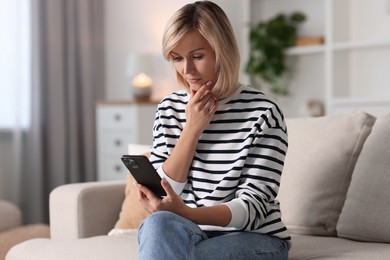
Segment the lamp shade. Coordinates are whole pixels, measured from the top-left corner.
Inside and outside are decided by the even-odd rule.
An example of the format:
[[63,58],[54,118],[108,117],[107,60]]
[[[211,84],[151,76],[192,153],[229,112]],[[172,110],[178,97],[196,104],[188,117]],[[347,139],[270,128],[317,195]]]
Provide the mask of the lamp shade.
[[136,100],[149,100],[152,92],[153,79],[156,74],[156,55],[148,53],[132,53],[127,56],[126,71],[126,75],[130,77],[130,84],[133,95]]
[[143,73],[153,78],[155,74],[156,70],[156,55],[155,55],[151,53],[130,53],[127,58],[126,68],[125,72],[127,76],[132,77],[133,77],[139,74],[139,73]]

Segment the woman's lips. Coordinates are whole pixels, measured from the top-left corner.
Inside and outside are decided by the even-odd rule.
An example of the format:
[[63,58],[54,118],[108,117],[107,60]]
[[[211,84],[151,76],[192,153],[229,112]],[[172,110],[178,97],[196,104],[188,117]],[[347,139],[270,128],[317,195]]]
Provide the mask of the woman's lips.
[[189,82],[191,84],[195,84],[199,81],[201,80],[199,79],[188,79],[187,77],[187,82]]

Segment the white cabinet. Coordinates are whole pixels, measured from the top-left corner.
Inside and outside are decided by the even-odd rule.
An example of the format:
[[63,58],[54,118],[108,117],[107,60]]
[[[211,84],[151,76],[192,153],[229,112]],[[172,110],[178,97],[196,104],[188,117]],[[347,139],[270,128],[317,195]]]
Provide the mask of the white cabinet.
[[127,170],[123,165],[120,159],[122,154],[128,154],[128,146],[130,143],[135,144],[152,145],[152,129],[154,121],[157,103],[116,102],[99,102],[96,107],[97,141],[97,161],[98,169],[97,176],[98,180],[122,180],[126,179]]
[[288,83],[290,95],[279,100],[287,117],[308,116],[307,102],[312,99],[321,101],[324,105],[326,114],[334,114],[346,112],[355,109],[362,109],[377,115],[390,111],[390,0],[384,0],[279,0],[250,0],[250,21],[254,23],[263,19],[268,19],[279,12],[288,13],[299,10],[304,12],[307,17],[299,32],[299,36],[324,36],[325,44],[302,47],[295,47],[288,50],[288,61],[293,71]]

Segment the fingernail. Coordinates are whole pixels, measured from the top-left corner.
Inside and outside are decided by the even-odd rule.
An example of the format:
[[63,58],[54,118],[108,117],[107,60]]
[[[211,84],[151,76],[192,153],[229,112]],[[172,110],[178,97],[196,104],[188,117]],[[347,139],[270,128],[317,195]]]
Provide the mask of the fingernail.
[[210,81],[209,81],[205,84],[208,86],[209,86],[213,83]]
[[166,178],[162,178],[163,183],[167,183],[167,182]]

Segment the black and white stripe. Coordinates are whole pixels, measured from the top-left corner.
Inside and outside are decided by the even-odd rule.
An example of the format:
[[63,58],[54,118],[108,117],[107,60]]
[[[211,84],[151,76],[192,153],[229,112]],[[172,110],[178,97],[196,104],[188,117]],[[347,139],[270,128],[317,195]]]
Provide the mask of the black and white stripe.
[[[286,240],[290,239],[288,232],[281,220],[281,216],[279,204],[275,199],[279,187],[283,164],[287,149],[287,131],[283,116],[278,106],[270,99],[260,92],[248,86],[241,86],[238,91],[229,98],[218,102],[218,109],[210,123],[199,139],[192,165],[189,174],[188,181],[181,195],[186,204],[192,207],[210,206],[227,202],[236,199],[242,200],[248,213],[245,225],[236,229],[254,231],[274,235]],[[186,93],[180,91],[172,94],[161,102],[158,107],[153,131],[154,139],[151,161],[156,169],[160,167],[171,153],[186,123],[185,110],[189,97]]]

